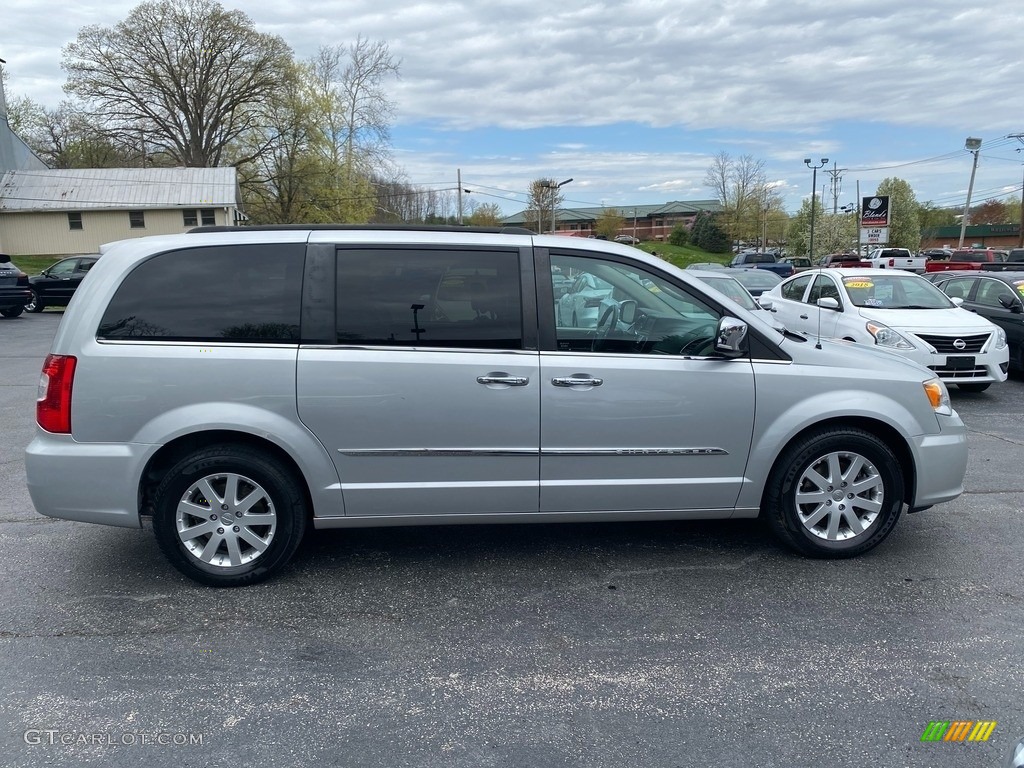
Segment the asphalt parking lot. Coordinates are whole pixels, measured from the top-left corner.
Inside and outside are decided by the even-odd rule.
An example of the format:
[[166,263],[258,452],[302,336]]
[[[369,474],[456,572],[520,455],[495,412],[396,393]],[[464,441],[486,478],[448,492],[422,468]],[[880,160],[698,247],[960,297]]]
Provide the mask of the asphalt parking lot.
[[[888,542],[861,559],[843,562],[809,561],[780,550],[755,521],[388,529],[320,532],[310,537],[291,566],[271,583],[238,590],[211,590],[186,581],[163,560],[151,533],[53,520],[35,514],[25,486],[23,450],[32,437],[37,374],[62,314],[50,312],[0,322],[0,745],[5,766],[455,766],[779,766],[1005,767],[1012,746],[1024,736],[1024,529],[1024,379],[1017,377],[982,394],[951,394],[971,433],[967,493],[955,502],[903,519]],[[921,736],[931,721],[996,722],[988,741],[922,742]]]

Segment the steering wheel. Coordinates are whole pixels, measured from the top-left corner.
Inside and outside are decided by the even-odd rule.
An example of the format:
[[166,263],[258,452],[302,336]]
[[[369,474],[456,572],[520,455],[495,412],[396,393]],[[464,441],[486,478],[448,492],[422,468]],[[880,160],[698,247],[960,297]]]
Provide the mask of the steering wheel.
[[607,340],[617,326],[619,319],[619,308],[618,304],[610,304],[600,316],[594,331],[594,341],[592,345],[592,351],[597,351],[597,347],[601,341]]
[[678,353],[680,355],[694,355],[704,347],[714,342],[714,335],[700,335],[704,333],[703,329],[698,331],[693,331],[694,337],[682,345]]

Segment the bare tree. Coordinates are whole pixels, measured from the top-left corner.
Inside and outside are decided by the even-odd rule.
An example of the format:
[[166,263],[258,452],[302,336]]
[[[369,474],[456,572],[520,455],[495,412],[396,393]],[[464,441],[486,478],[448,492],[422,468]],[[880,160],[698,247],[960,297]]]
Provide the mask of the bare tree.
[[551,228],[551,219],[553,211],[559,207],[564,200],[564,196],[560,191],[554,178],[540,178],[531,181],[528,193],[527,208],[524,219],[526,224],[537,223],[537,233],[542,233]]
[[137,147],[126,147],[117,145],[78,108],[70,102],[65,101],[56,109],[49,109],[25,97],[19,97],[12,102],[15,108],[16,121],[12,121],[12,127],[39,158],[54,169],[121,167],[142,164],[146,161]]
[[262,106],[283,88],[292,51],[281,38],[257,32],[250,18],[240,11],[226,10],[215,0],[155,0],[138,5],[115,27],[88,26],[81,29],[75,42],[65,46],[63,66],[69,77],[64,89],[85,101],[109,134],[129,144],[142,132],[145,141],[183,165],[198,167],[219,165],[227,147],[256,124]]
[[723,214],[720,220],[732,239],[760,236],[763,202],[767,182],[764,171],[765,161],[757,159],[750,155],[743,155],[734,159],[726,151],[721,151],[714,156],[705,176],[704,184],[714,190],[723,208]]
[[346,167],[348,174],[372,172],[387,161],[391,122],[395,104],[388,97],[384,84],[388,77],[399,75],[400,62],[394,59],[385,41],[370,41],[360,37],[350,46],[322,47],[310,63],[323,100],[323,126],[332,163],[339,167]]
[[387,44],[382,41],[372,42],[361,37],[349,46],[322,47],[309,62],[315,97],[320,113],[318,124],[323,136],[321,143],[325,163],[331,170],[335,195],[339,202],[337,219],[341,221],[364,221],[382,216],[389,221],[400,217],[388,207],[375,209],[374,177],[390,172],[389,141],[390,122],[394,107],[384,88],[385,79],[398,74],[399,64],[391,55]]

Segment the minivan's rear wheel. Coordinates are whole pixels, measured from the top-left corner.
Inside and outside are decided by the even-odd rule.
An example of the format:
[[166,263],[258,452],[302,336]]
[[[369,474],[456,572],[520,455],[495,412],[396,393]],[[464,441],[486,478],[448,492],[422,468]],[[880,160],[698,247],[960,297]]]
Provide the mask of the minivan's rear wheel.
[[785,544],[808,556],[838,558],[859,555],[878,545],[890,534],[900,515],[904,501],[904,489],[901,469],[893,452],[876,436],[857,428],[822,430],[808,435],[788,448],[776,464],[765,490],[763,511],[772,530]]
[[305,530],[307,510],[302,488],[290,472],[273,459],[253,449],[232,445],[218,445],[185,456],[167,473],[156,490],[153,520],[154,531],[161,549],[178,570],[199,582],[213,586],[242,586],[266,579],[289,560],[299,545]]

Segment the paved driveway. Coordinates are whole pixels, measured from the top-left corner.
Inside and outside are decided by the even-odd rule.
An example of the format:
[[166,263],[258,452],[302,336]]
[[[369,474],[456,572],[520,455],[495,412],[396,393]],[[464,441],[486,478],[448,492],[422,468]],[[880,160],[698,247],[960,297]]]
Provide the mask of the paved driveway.
[[[586,766],[814,766],[1000,766],[1024,730],[1024,580],[1021,565],[1024,548],[1024,384],[1019,378],[979,395],[952,394],[972,433],[967,495],[953,503],[904,519],[888,542],[864,558],[846,562],[808,561],[781,551],[754,521],[389,529],[317,533],[276,581],[240,590],[212,590],[191,584],[164,562],[150,533],[51,520],[36,515],[25,489],[22,451],[31,438],[37,374],[61,314],[50,312],[0,323],[0,686],[0,762],[8,766],[424,766]],[[987,742],[921,742],[930,721],[996,721]]]

